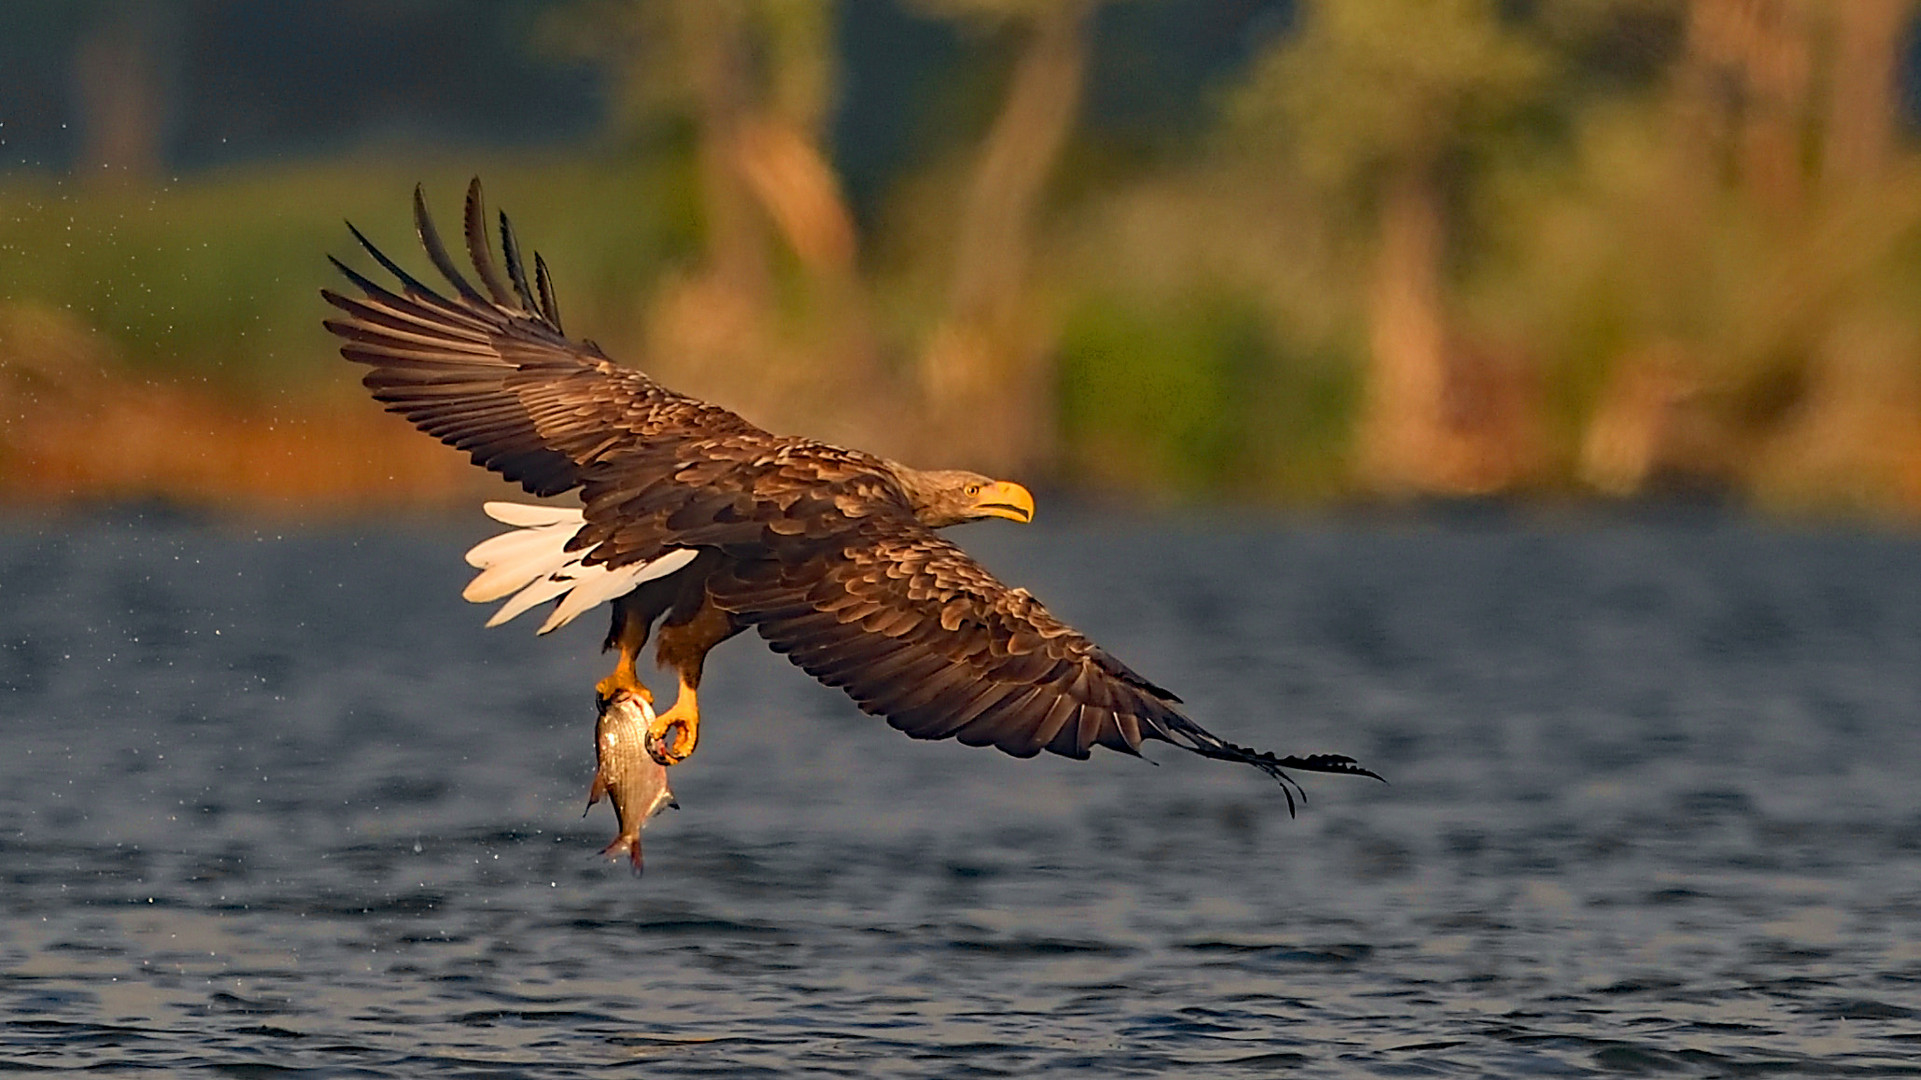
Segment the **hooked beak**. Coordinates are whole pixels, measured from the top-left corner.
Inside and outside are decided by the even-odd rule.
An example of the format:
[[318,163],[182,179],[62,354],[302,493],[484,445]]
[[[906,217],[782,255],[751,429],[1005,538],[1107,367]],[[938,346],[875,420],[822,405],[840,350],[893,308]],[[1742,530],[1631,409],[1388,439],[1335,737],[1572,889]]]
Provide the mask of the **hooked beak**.
[[977,497],[975,505],[976,510],[983,515],[1001,517],[1023,523],[1031,522],[1035,512],[1035,502],[1030,492],[1021,485],[1010,481],[997,481],[983,488]]

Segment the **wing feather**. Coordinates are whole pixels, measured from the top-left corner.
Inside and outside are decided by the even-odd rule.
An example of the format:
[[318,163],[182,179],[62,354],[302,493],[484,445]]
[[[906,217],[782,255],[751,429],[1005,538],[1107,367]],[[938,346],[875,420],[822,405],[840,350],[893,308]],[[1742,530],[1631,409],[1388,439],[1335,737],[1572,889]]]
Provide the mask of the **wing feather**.
[[1032,757],[1054,742],[1057,736],[1087,706],[1069,695],[1061,694],[1039,724],[1033,726],[1025,742],[1007,751],[1017,757]]
[[994,746],[1010,753],[1020,750],[1029,740],[1029,733],[1052,707],[1059,691],[1043,684],[1030,684],[1021,686],[996,706],[957,730],[954,737],[966,746]]
[[1188,719],[1175,699],[1060,621],[1026,591],[1008,588],[951,543],[913,521],[877,515],[861,521],[835,543],[771,548],[772,556],[730,564],[708,580],[709,598],[758,632],[775,651],[912,737],[991,746],[1023,758],[1043,751],[1083,759],[1096,744],[1137,756],[1145,740],[1165,741],[1206,757],[1250,763],[1288,787],[1294,783],[1282,769],[1366,773],[1349,759],[1329,756],[1283,758],[1227,743]]
[[536,281],[540,303],[540,310],[546,322],[558,331],[562,325],[558,304],[551,277],[543,257],[536,251],[535,256]]
[[482,192],[478,177],[470,182],[464,205],[464,234],[470,259],[494,303],[509,310],[524,310],[525,305],[510,291],[496,266],[489,243]]
[[444,296],[410,274],[350,224],[351,235],[398,287],[383,284],[333,259],[358,296],[323,290],[323,297],[341,314],[324,325],[342,339],[342,356],[370,368],[362,381],[389,410],[538,496],[579,489],[586,521],[574,541],[588,565],[618,566],[650,560],[675,547],[760,544],[785,535],[817,540],[837,535],[866,512],[907,513],[906,497],[882,459],[805,440],[772,436],[726,409],[668,390],[642,372],[616,365],[591,343],[564,335],[550,275],[537,253],[530,284],[510,222],[500,216],[501,267],[489,242],[484,198],[478,180],[468,190],[461,223],[472,276],[459,268],[427,211],[424,189],[414,190],[415,231],[429,260],[452,292]]
[[413,193],[416,229],[420,242],[437,271],[452,285],[465,303],[485,310],[491,305],[466,279],[445,248],[426,206],[423,186],[417,184]]

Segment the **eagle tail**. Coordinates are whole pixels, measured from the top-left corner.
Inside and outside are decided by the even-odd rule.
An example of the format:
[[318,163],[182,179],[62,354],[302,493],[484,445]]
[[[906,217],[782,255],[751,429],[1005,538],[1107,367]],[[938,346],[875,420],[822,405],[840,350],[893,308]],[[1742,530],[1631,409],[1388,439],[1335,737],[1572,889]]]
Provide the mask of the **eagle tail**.
[[1171,741],[1187,750],[1211,759],[1244,763],[1254,766],[1276,780],[1283,790],[1291,817],[1296,813],[1297,794],[1302,805],[1307,801],[1306,790],[1284,770],[1363,776],[1386,782],[1384,778],[1359,764],[1354,758],[1336,754],[1289,755],[1284,757],[1231,743],[1214,735],[1185,717],[1176,714],[1170,723],[1163,721]]
[[675,572],[694,559],[694,549],[674,549],[650,560],[614,567],[583,564],[588,551],[569,551],[567,546],[585,522],[579,509],[490,501],[482,507],[489,516],[514,528],[479,543],[465,554],[468,563],[481,571],[462,592],[463,598],[478,603],[508,598],[488,621],[487,626],[499,626],[547,600],[560,600],[537,633],[546,634],[599,604],[622,596],[642,583]]

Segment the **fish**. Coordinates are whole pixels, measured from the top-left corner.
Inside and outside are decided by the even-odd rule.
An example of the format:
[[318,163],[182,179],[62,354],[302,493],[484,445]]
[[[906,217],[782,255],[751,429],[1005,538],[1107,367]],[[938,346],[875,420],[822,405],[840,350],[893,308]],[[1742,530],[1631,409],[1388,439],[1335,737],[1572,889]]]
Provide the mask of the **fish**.
[[650,706],[637,696],[625,695],[603,706],[596,724],[596,768],[583,818],[603,796],[610,798],[621,832],[601,853],[613,859],[626,854],[636,875],[643,871],[640,831],[646,822],[666,807],[680,808],[668,785],[667,770],[646,751],[644,744],[647,730],[655,715]]

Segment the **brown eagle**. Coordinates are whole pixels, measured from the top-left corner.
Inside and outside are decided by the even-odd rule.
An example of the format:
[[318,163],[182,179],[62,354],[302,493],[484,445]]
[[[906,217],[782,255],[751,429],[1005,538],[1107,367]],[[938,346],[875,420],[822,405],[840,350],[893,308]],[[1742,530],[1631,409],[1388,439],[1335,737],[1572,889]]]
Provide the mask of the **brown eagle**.
[[1083,760],[1096,744],[1138,757],[1143,740],[1159,739],[1208,758],[1251,764],[1280,782],[1292,813],[1298,786],[1283,769],[1375,776],[1344,755],[1277,756],[1226,742],[1183,715],[1176,695],[1148,681],[1056,618],[1025,589],[1007,587],[935,529],[992,517],[1030,521],[1034,500],[1021,485],[961,471],[922,471],[863,452],[764,431],[727,409],[674,392],[640,371],[616,365],[592,341],[565,336],[546,263],[536,254],[530,283],[508,218],[498,219],[503,260],[495,261],[477,179],[466,193],[465,242],[479,285],[466,278],[441,242],[416,186],[414,208],[419,241],[454,293],[445,297],[412,277],[349,224],[353,237],[399,285],[391,289],[331,258],[361,296],[321,293],[345,317],[326,320],[348,359],[372,368],[362,381],[387,408],[538,497],[579,491],[580,510],[491,502],[488,513],[517,529],[477,545],[468,560],[483,571],[464,593],[475,602],[511,596],[490,626],[548,600],[559,600],[542,633],[605,601],[614,611],[605,647],[620,654],[615,670],[596,686],[603,705],[630,693],[653,701],[634,670],[636,659],[657,621],[657,660],[678,673],[679,697],[648,729],[647,750],[664,765],[684,760],[698,739],[697,693],[705,657],[714,646],[749,627],[803,670],[916,739],[949,738],[1027,758],[1043,750]]

